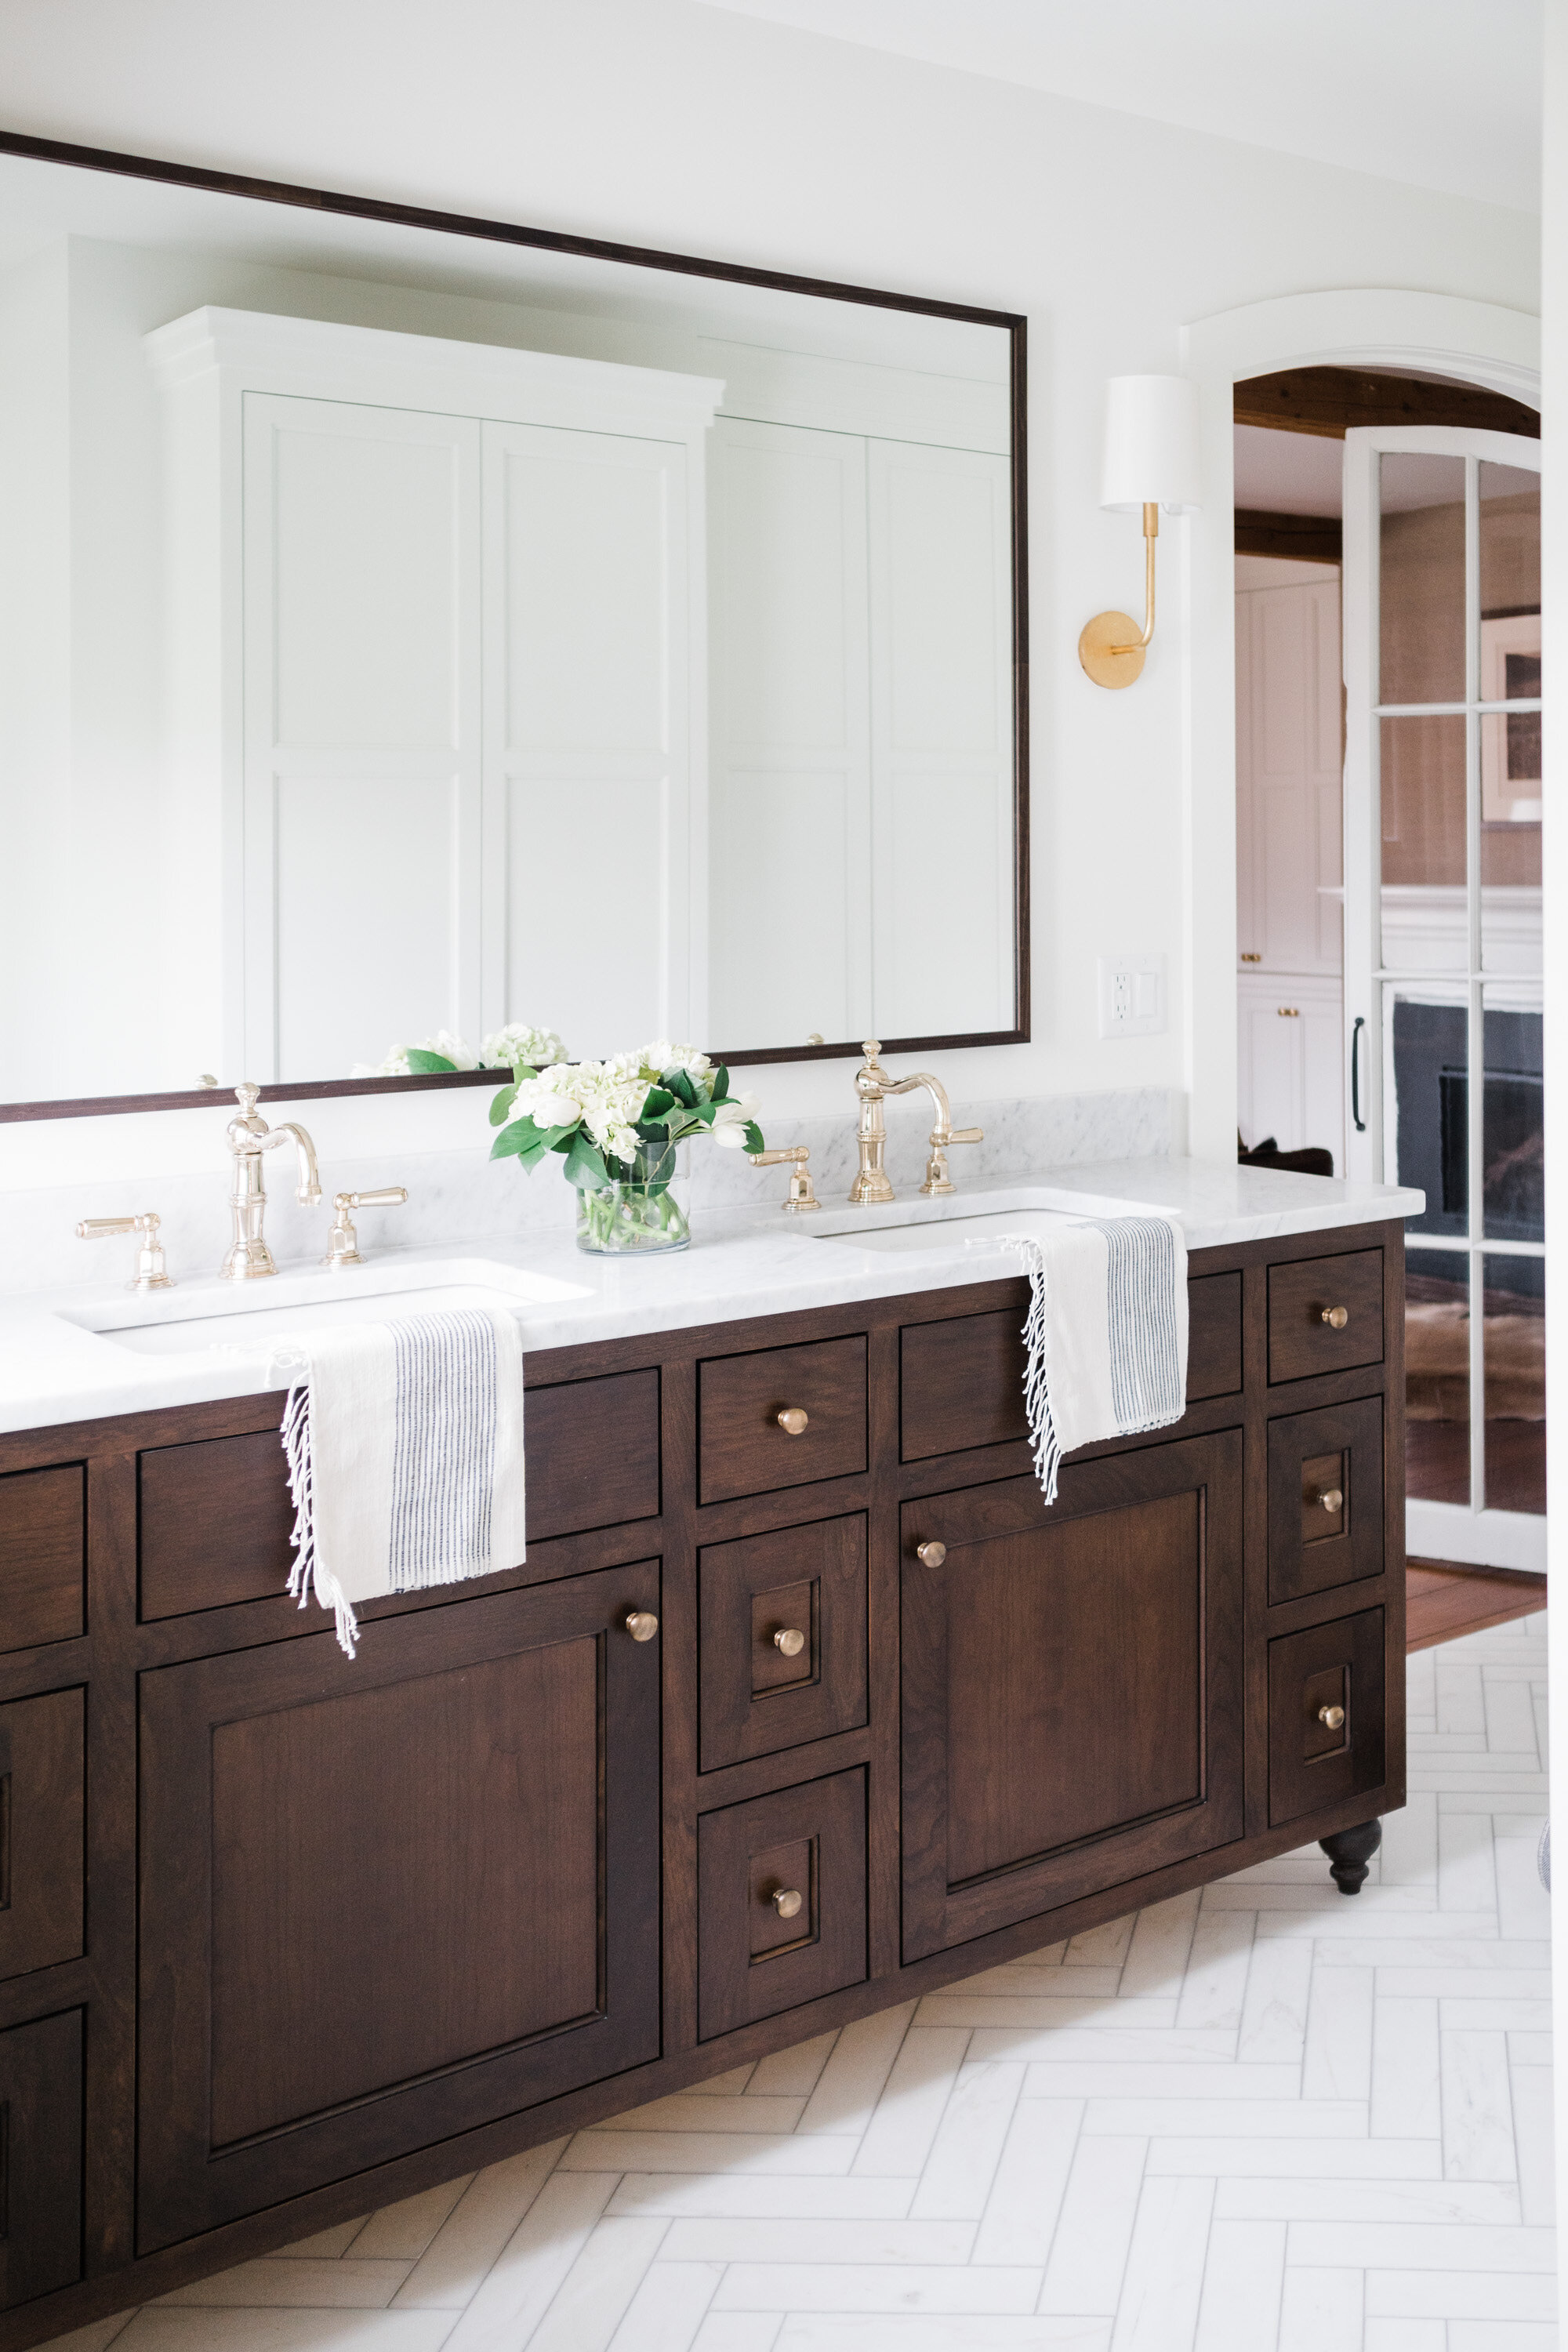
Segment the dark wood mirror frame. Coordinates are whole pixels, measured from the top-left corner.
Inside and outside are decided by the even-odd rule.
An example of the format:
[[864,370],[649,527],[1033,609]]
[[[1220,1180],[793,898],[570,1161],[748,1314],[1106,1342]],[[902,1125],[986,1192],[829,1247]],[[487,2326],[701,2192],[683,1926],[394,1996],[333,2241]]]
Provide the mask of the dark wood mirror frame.
[[[885,1051],[901,1053],[1026,1043],[1030,1035],[1026,423],[1026,320],[1017,314],[742,266],[71,144],[0,130],[0,154],[395,225],[853,303],[990,326],[1005,331],[1010,340],[1014,775],[1015,1022],[1010,1029],[961,1034],[888,1037]],[[211,1088],[182,1091],[0,1104],[0,1123],[207,1106],[216,1099]],[[262,1100],[315,1098],[498,1084],[501,1074],[487,1070],[405,1078],[338,1079],[262,1087]],[[714,1055],[733,1066],[859,1056],[860,1040],[731,1052]]]

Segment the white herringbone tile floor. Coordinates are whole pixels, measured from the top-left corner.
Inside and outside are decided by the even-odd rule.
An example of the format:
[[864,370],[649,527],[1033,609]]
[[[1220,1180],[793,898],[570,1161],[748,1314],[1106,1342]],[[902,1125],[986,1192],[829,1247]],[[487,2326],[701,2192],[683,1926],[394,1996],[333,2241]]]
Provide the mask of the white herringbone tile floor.
[[1373,1878],[1353,1902],[1335,1893],[1316,1847],[1185,1895],[395,2206],[62,2340],[58,2352],[1544,2352],[1555,2346],[1547,1906],[1534,1863],[1545,1804],[1545,1618],[1540,1615],[1410,1659],[1410,1806],[1391,1820]]

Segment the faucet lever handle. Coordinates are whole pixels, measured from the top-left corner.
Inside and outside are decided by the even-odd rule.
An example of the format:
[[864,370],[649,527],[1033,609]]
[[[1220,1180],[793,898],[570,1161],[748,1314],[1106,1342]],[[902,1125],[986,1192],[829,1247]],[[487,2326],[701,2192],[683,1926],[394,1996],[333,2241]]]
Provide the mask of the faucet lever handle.
[[159,1239],[160,1217],[150,1212],[129,1216],[81,1219],[74,1229],[79,1239],[91,1240],[126,1234],[136,1234],[141,1241],[136,1274],[129,1286],[141,1293],[174,1286],[167,1270],[164,1254]]
[[340,1191],[333,1195],[333,1222],[329,1239],[328,1254],[321,1263],[331,1270],[364,1263],[357,1245],[357,1236],[351,1213],[365,1207],[401,1205],[408,1201],[406,1187],[390,1186],[356,1192]]
[[812,1179],[808,1169],[809,1147],[801,1146],[765,1150],[747,1155],[752,1165],[758,1167],[788,1164],[791,1169],[787,1198],[780,1205],[784,1213],[801,1213],[818,1210],[822,1205],[815,1194]]
[[977,1126],[973,1128],[950,1129],[942,1140],[944,1145],[957,1143],[974,1143],[984,1139],[984,1130]]

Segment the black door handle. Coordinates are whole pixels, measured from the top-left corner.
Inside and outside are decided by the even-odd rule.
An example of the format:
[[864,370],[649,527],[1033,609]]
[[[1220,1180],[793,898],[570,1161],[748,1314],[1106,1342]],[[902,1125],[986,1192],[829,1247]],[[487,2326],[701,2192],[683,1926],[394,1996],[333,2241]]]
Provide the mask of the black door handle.
[[1359,1044],[1361,1034],[1366,1024],[1364,1017],[1357,1015],[1353,1022],[1351,1052],[1351,1082],[1352,1123],[1358,1132],[1365,1132],[1366,1123],[1361,1115],[1359,1094]]

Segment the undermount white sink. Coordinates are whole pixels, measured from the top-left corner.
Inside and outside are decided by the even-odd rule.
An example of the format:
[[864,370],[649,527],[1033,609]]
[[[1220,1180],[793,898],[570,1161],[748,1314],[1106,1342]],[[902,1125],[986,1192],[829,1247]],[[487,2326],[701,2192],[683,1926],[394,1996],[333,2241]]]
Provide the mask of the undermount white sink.
[[400,1313],[498,1306],[511,1309],[560,1303],[591,1295],[586,1287],[483,1259],[445,1259],[400,1264],[390,1259],[358,1268],[284,1273],[240,1286],[212,1278],[174,1286],[169,1291],[96,1299],[91,1305],[58,1310],[61,1318],[135,1352],[160,1355],[202,1352],[219,1348],[259,1354],[289,1346],[317,1331],[348,1323],[384,1320]]
[[1065,1210],[1016,1195],[1005,1205],[977,1210],[957,1210],[957,1202],[900,1202],[801,1223],[805,1238],[844,1243],[876,1252],[955,1252],[1000,1251],[1006,1235],[1028,1232],[1041,1223],[1085,1213],[1085,1209]]

